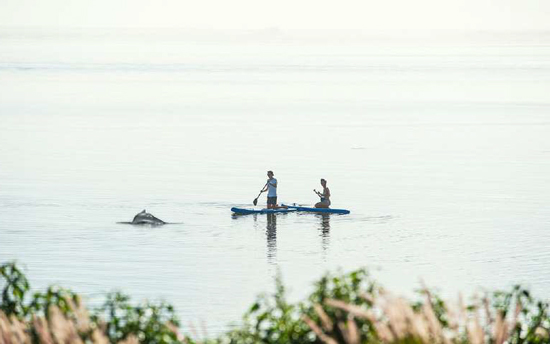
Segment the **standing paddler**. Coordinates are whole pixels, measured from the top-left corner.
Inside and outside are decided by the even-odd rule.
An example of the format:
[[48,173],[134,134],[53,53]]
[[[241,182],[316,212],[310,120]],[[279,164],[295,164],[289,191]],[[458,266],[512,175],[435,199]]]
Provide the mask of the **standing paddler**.
[[278,208],[277,203],[277,180],[278,179],[274,178],[274,174],[273,171],[267,171],[267,175],[269,179],[268,179],[266,184],[262,192],[268,191],[267,198],[267,208],[270,209],[276,209]]

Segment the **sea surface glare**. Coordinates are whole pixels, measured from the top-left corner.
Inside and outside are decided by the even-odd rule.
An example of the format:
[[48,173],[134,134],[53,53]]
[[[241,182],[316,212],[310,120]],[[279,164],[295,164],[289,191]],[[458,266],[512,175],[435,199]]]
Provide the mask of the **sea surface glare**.
[[[303,298],[312,290],[311,283],[327,270],[370,267],[375,277],[395,292],[410,293],[422,280],[454,298],[460,290],[469,295],[481,288],[506,288],[518,282],[547,298],[550,281],[550,44],[513,40],[412,43],[393,40],[318,40],[247,33],[229,35],[126,31],[39,31],[3,28],[0,33],[0,263],[15,259],[24,264],[31,282],[36,289],[55,283],[85,294],[92,305],[101,302],[103,293],[120,288],[137,300],[163,298],[175,305],[184,323],[204,321],[210,334],[219,333],[238,320],[258,293],[273,290],[273,278],[279,269],[295,300]],[[351,215],[333,216],[298,214],[231,216],[231,206],[249,207],[266,181],[266,170],[273,170],[279,182],[279,201],[312,204],[318,199],[311,189],[320,189],[319,178],[328,179],[333,207],[351,209]],[[118,224],[144,209],[164,221],[181,223],[152,228]],[[265,193],[258,204],[265,205]]]

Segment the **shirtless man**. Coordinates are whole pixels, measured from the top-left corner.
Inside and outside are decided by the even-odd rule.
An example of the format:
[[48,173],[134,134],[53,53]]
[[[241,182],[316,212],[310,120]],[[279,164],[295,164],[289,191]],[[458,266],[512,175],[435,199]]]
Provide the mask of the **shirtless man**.
[[321,179],[321,184],[323,188],[323,192],[321,193],[314,189],[313,191],[320,197],[320,202],[316,203],[315,206],[317,208],[329,208],[330,204],[331,204],[330,199],[331,194],[329,188],[325,185],[327,185],[327,181],[325,179]]

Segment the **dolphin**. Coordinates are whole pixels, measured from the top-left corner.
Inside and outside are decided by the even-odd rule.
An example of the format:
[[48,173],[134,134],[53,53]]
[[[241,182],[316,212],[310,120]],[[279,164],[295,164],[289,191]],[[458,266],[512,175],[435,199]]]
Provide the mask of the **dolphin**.
[[134,216],[133,220],[130,222],[120,222],[118,223],[128,224],[139,225],[143,225],[143,224],[156,226],[159,225],[163,225],[167,223],[157,218],[151,214],[146,212],[146,210],[141,211],[141,212]]

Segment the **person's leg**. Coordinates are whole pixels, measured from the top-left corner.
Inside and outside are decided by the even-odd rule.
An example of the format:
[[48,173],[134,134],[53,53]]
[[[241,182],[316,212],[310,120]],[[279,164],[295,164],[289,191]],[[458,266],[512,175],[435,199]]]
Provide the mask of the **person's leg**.
[[315,204],[315,208],[329,208],[329,205],[331,205],[327,202],[319,202]]

